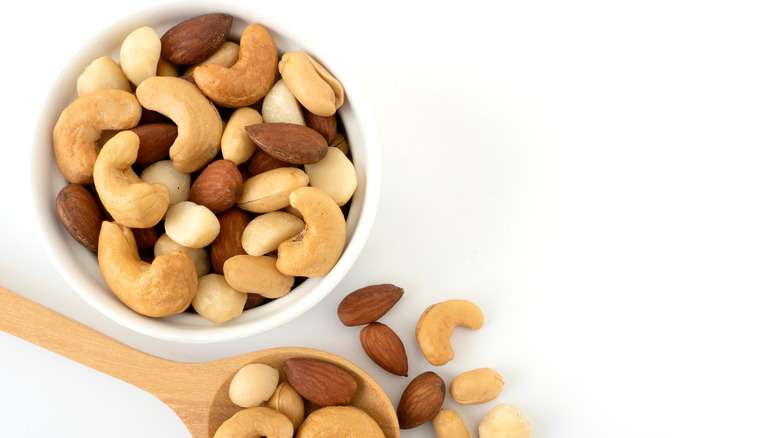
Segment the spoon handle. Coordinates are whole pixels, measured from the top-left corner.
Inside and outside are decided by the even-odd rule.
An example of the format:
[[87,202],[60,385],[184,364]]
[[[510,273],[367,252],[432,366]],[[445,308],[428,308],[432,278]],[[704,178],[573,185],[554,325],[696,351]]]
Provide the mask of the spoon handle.
[[57,354],[124,381],[154,394],[157,379],[149,371],[171,362],[140,352],[74,320],[27,299],[0,286],[0,330],[32,343]]

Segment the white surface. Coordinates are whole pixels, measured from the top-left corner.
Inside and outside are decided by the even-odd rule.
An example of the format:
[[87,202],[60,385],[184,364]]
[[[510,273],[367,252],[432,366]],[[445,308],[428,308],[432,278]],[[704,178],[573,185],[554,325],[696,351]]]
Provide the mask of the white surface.
[[[370,362],[360,348],[357,329],[340,326],[334,311],[347,292],[371,283],[392,282],[406,289],[406,295],[383,321],[395,329],[407,346],[413,375],[433,368],[447,381],[460,372],[487,365],[503,373],[507,385],[498,400],[523,410],[535,427],[534,437],[772,437],[780,435],[778,358],[779,226],[780,69],[778,11],[772,1],[522,2],[510,10],[493,0],[466,6],[400,1],[381,6],[360,2],[282,2],[257,4],[299,21],[309,32],[343,49],[371,103],[383,148],[383,190],[377,219],[363,254],[335,292],[299,320],[258,337],[220,345],[177,345],[134,334],[99,315],[61,281],[36,238],[27,184],[30,140],[41,101],[69,54],[114,19],[155,2],[144,0],[131,5],[89,1],[41,4],[21,1],[2,28],[4,47],[3,159],[0,164],[3,203],[0,283],[143,351],[179,361],[209,360],[272,346],[307,345],[340,354],[373,374],[395,402],[409,379],[390,376]],[[0,333],[0,422],[3,436],[134,437],[187,437],[187,431],[166,407],[141,391]],[[415,319],[430,303],[454,297],[469,298],[484,308],[487,324],[477,332],[457,331],[454,338],[458,359],[443,367],[426,366],[413,340]],[[459,408],[473,431],[489,405]],[[404,438],[433,436],[431,425],[402,433]]]

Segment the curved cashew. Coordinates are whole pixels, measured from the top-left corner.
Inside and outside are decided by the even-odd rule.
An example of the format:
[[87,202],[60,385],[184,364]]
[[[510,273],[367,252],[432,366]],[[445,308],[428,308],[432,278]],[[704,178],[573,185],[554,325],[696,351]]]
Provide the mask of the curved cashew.
[[296,437],[301,438],[331,437],[350,438],[381,438],[385,436],[380,426],[371,416],[361,409],[356,407],[347,405],[348,406],[330,406],[317,409],[304,419],[298,430]]
[[136,90],[136,96],[143,107],[163,114],[171,119],[178,127],[178,136],[170,148],[169,154],[175,168],[186,173],[191,173],[200,169],[210,162],[219,151],[222,132],[222,121],[216,108],[195,85],[182,78],[154,76],[144,80]]
[[312,187],[303,187],[293,191],[290,195],[290,206],[298,210],[302,215],[306,225],[303,231],[297,236],[279,244],[278,249],[277,269],[285,275],[315,277],[324,275],[329,272],[338,261],[343,251],[346,241],[346,221],[340,208],[333,199],[320,190]]
[[140,260],[132,230],[113,222],[104,221],[101,227],[97,254],[100,269],[109,287],[120,300],[134,311],[150,317],[165,317],[180,313],[187,309],[197,290],[198,279],[195,266],[190,257],[178,250],[155,258],[151,264]]
[[121,130],[135,127],[140,120],[142,108],[135,96],[127,91],[115,89],[105,89],[86,94],[69,104],[62,112],[53,130],[52,136],[54,153],[58,168],[69,183],[86,184],[93,182],[93,166],[100,150],[98,143],[104,130]]
[[416,324],[415,335],[422,353],[428,362],[436,366],[443,365],[454,358],[454,351],[451,344],[450,338],[456,326],[464,326],[472,330],[478,330],[484,323],[484,316],[480,308],[475,304],[465,300],[455,299],[430,305],[423,313]]
[[214,63],[203,65],[195,68],[193,75],[196,84],[203,92],[207,96],[218,105],[233,108],[237,108],[247,106],[257,102],[266,95],[274,83],[278,58],[278,52],[273,38],[264,26],[253,22],[247,26],[240,37],[238,59],[230,68]]
[[94,177],[95,187],[101,201],[106,209],[116,222],[125,226],[135,228],[148,228],[156,225],[165,216],[170,200],[170,195],[167,186],[160,184],[151,184],[143,182],[132,169],[132,165],[136,158],[140,142],[138,136],[131,131],[121,131],[109,140],[104,145],[94,165]]
[[238,412],[232,417],[224,422],[216,431],[214,438],[254,438],[262,436],[268,438],[292,438],[294,431],[292,422],[283,414],[273,409],[266,407],[251,407]]

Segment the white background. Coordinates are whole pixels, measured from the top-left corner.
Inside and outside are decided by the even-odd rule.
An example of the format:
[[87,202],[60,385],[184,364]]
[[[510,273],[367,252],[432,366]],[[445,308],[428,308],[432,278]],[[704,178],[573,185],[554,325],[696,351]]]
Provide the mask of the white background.
[[[337,46],[368,97],[382,145],[383,174],[381,202],[370,239],[352,271],[329,297],[298,320],[263,335],[220,345],[177,345],[134,334],[98,313],[66,285],[46,256],[36,229],[28,185],[31,140],[46,93],[73,52],[115,20],[159,2],[143,0],[127,3],[76,0],[67,2],[18,2],[3,24],[2,158],[0,162],[0,281],[2,285],[148,353],[179,361],[205,361],[275,346],[310,346],[339,354],[364,368],[383,385],[394,404],[412,376],[432,368],[447,381],[462,371],[489,365],[504,375],[505,389],[496,401],[483,406],[457,407],[475,434],[479,419],[495,402],[507,403],[523,411],[534,425],[534,437],[780,437],[780,362],[778,358],[780,233],[780,12],[772,1],[482,1],[470,3],[403,1],[379,3],[352,1],[257,2],[257,7],[298,22],[312,35]],[[188,437],[187,430],[161,402],[134,388],[0,332],[0,435],[19,437]],[[391,376],[372,363],[359,346],[358,329],[341,326],[336,317],[337,303],[351,290],[382,281],[404,287],[406,295],[383,320],[398,332],[409,351],[410,378]],[[443,367],[427,366],[412,337],[417,317],[431,303],[457,297],[471,300],[483,307],[487,324],[477,332],[455,331],[456,360]],[[428,423],[401,436],[431,437],[434,429]]]

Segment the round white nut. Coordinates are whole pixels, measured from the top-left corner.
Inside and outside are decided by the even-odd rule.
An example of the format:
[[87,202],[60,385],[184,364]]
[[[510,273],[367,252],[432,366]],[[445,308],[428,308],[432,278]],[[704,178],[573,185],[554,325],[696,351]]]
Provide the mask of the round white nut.
[[239,411],[232,417],[222,423],[214,434],[214,438],[252,438],[256,437],[275,438],[292,438],[294,433],[293,425],[287,417],[283,414],[270,408],[264,407],[251,407]]
[[259,148],[249,136],[245,129],[246,126],[265,122],[260,113],[256,109],[249,107],[243,107],[235,110],[229,118],[225,126],[221,139],[221,151],[224,159],[231,160],[237,165],[246,162],[255,152]]
[[268,400],[272,395],[276,389],[279,381],[279,371],[266,364],[254,363],[243,366],[235,375],[231,381],[228,392],[230,400],[235,404],[245,408],[258,406]]
[[120,66],[110,56],[103,56],[96,59],[86,67],[82,74],[77,78],[77,92],[79,97],[83,96],[91,92],[107,89],[117,89],[129,92],[131,91],[130,83],[124,74]]
[[238,60],[239,44],[231,41],[225,41],[220,48],[206,59],[187,68],[187,69],[182,75],[182,77],[189,77],[193,76],[194,69],[201,65],[212,64],[217,64],[227,68],[231,67]]
[[473,370],[461,373],[452,380],[449,390],[450,394],[454,401],[462,405],[472,405],[485,403],[494,399],[501,393],[504,383],[502,376],[496,371],[490,368],[480,368]]
[[329,147],[326,156],[316,163],[306,164],[304,166],[305,171],[309,177],[311,186],[320,189],[331,197],[340,206],[345,205],[352,197],[358,185],[357,172],[353,164],[345,154],[339,149],[335,147]]
[[304,231],[297,236],[278,245],[277,269],[284,274],[292,276],[318,277],[326,274],[333,268],[340,258],[346,243],[346,222],[340,207],[326,194],[320,190],[312,187],[302,187],[290,193],[290,205],[300,211],[306,225]]
[[191,177],[189,173],[182,172],[175,168],[172,160],[160,160],[148,166],[141,171],[140,180],[150,184],[156,183],[165,185],[169,191],[170,197],[169,206],[177,203],[188,200],[190,191]]
[[253,213],[265,213],[282,209],[290,205],[290,195],[293,191],[309,184],[309,177],[302,169],[291,167],[281,167],[258,174],[244,181],[241,195],[236,203],[239,208]]
[[452,299],[429,306],[423,313],[419,319],[415,329],[415,337],[423,355],[430,364],[437,366],[443,365],[453,359],[455,354],[451,343],[450,338],[456,326],[464,326],[472,330],[476,330],[484,324],[484,316],[480,308],[475,304],[466,300],[458,299]]
[[531,438],[532,434],[531,424],[522,412],[512,407],[505,404],[498,404],[489,411],[483,418],[479,424],[478,428],[479,438]]
[[219,221],[214,213],[206,207],[202,206],[190,201],[184,201],[171,206],[166,215],[164,226],[166,234],[173,240],[181,245],[193,248],[202,248],[212,243],[219,233],[220,227]]
[[299,102],[286,85],[282,79],[279,79],[264,98],[262,103],[261,112],[266,123],[271,123],[282,122],[302,125],[306,125],[304,116]]
[[172,239],[166,234],[162,234],[157,240],[154,245],[153,252],[154,256],[156,257],[170,253],[175,250],[181,251],[189,256],[195,265],[198,277],[208,274],[211,268],[210,257],[205,248],[191,248],[179,244]]
[[437,438],[473,438],[468,428],[463,419],[458,412],[452,409],[442,409],[433,417],[432,422]]
[[254,256],[243,254],[230,257],[223,265],[223,272],[226,280],[236,290],[247,293],[254,293],[270,299],[279,298],[289,293],[294,283],[294,277],[285,275],[279,272],[276,267],[276,258],[268,256]]
[[165,215],[168,208],[170,196],[167,187],[161,184],[149,184],[141,181],[132,169],[132,165],[135,161],[140,142],[138,136],[131,131],[121,131],[109,140],[102,148],[94,164],[93,176],[96,190],[103,205],[117,223],[134,228],[149,228],[155,226]]
[[286,415],[293,424],[294,429],[298,428],[305,418],[305,406],[303,398],[300,395],[288,382],[281,382],[276,389],[265,405],[270,408],[274,409]]
[[251,220],[244,230],[242,236],[242,246],[248,255],[259,256],[264,255],[276,250],[279,244],[283,241],[293,237],[304,230],[305,225],[304,221],[298,217],[290,213],[282,211],[274,211],[265,214],[261,214]]
[[149,77],[156,76],[161,50],[161,42],[159,37],[152,27],[144,26],[133,31],[125,38],[120,48],[120,65],[126,77],[136,86]]
[[301,105],[314,114],[325,117],[332,116],[344,101],[344,89],[342,84],[320,64],[309,55],[298,51],[284,53],[279,62],[278,68],[281,75],[290,90],[294,94]]
[[228,284],[222,275],[212,273],[199,277],[198,282],[198,286],[196,294],[192,301],[192,305],[194,309],[198,314],[215,323],[220,324],[228,321],[240,315],[243,311],[247,298],[247,294],[235,290]]
[[199,170],[212,161],[219,151],[223,122],[214,104],[205,97],[198,87],[182,78],[155,76],[144,80],[136,90],[137,99],[143,107],[160,113],[168,117],[177,125],[178,133],[176,139],[169,150],[169,155],[178,170],[189,173]]

